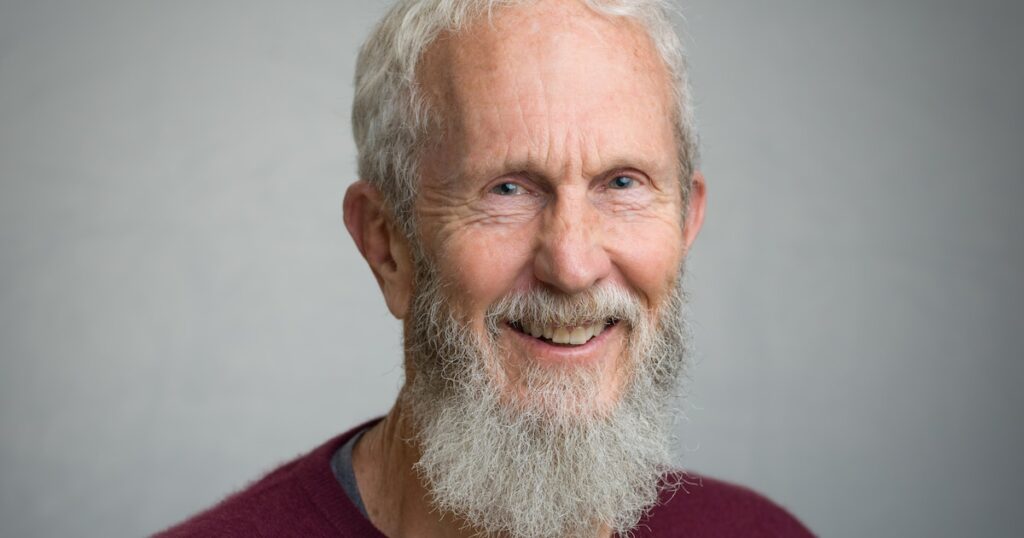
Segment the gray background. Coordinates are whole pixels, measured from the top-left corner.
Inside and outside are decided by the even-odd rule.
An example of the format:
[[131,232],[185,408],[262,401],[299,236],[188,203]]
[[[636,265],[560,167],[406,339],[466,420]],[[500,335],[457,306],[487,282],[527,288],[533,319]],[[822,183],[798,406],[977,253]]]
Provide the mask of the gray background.
[[[348,121],[355,50],[384,6],[371,2],[2,1],[0,18],[0,535],[16,537],[135,536],[161,529],[333,434],[388,409],[399,383],[399,332],[340,222],[341,197],[356,168]],[[1019,2],[778,0],[774,2],[693,0],[684,4],[710,192],[708,220],[691,259],[690,282],[699,359],[692,372],[681,441],[687,466],[764,491],[825,536],[1021,536],[1018,511],[1024,503],[1023,421],[1024,246],[1022,165],[1024,12]]]

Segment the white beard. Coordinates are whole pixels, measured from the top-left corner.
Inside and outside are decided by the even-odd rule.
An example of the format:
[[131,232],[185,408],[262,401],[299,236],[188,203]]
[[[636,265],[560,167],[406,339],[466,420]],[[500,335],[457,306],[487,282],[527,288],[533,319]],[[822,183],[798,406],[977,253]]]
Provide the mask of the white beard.
[[[528,538],[593,536],[602,526],[624,534],[657,500],[662,477],[672,466],[672,427],[676,413],[673,404],[689,345],[682,313],[681,269],[673,292],[659,308],[654,322],[634,295],[615,289],[597,289],[590,293],[567,296],[541,290],[507,297],[489,310],[487,335],[478,335],[457,319],[441,289],[445,288],[428,263],[420,262],[406,345],[414,372],[401,400],[412,417],[421,458],[414,468],[426,485],[435,509],[455,516],[481,534]],[[533,366],[516,381],[522,395],[510,402],[507,376],[501,366],[502,351],[496,340],[504,320],[526,318],[567,326],[578,320],[616,318],[627,324],[626,376],[616,401],[606,409],[595,409],[601,381],[593,370],[582,367],[563,369]]]

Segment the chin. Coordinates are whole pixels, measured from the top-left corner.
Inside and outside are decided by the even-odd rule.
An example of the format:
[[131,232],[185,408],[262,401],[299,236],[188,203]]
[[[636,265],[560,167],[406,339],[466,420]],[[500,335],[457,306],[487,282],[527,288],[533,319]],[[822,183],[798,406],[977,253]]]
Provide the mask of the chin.
[[522,418],[551,419],[562,419],[574,421],[597,419],[611,415],[620,404],[621,387],[617,377],[602,368],[596,368],[592,365],[576,365],[554,364],[538,361],[516,369],[515,381],[510,381],[507,375],[495,382],[501,397],[501,406],[511,415],[518,415]]

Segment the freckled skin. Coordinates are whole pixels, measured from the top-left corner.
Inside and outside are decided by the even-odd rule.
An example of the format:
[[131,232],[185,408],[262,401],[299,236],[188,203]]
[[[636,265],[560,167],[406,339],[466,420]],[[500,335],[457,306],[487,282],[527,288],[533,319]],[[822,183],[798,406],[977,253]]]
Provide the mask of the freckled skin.
[[[428,50],[421,65],[421,88],[446,120],[441,141],[421,161],[422,182],[416,206],[424,248],[434,255],[442,274],[459,289],[457,311],[480,332],[484,330],[484,311],[511,290],[542,286],[564,294],[578,293],[596,285],[613,284],[633,290],[651,307],[659,305],[672,284],[685,251],[676,145],[671,121],[673,106],[666,70],[644,31],[621,19],[611,21],[574,2],[547,2],[527,8],[505,9],[490,22],[480,22],[453,39],[441,39]],[[614,399],[622,380],[623,333],[609,339],[592,361],[602,373],[603,399]],[[513,383],[522,367],[536,359],[517,346],[514,334],[502,334],[509,356],[502,366]],[[629,179],[624,186],[615,182],[621,175]]]

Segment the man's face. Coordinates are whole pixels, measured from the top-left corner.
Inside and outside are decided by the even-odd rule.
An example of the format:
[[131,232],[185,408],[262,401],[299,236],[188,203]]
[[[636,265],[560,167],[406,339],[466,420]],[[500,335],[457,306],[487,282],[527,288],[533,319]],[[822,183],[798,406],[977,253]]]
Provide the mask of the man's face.
[[[423,157],[421,190],[416,205],[423,251],[447,287],[451,313],[477,336],[487,334],[487,312],[507,296],[539,289],[570,298],[604,287],[619,288],[639,298],[651,317],[674,289],[685,248],[676,143],[671,120],[674,110],[667,72],[643,31],[629,23],[601,18],[574,2],[506,9],[490,22],[479,23],[453,39],[442,39],[429,50],[421,67],[423,91],[445,120],[444,137]],[[502,364],[488,365],[503,380],[507,398],[529,398],[526,381],[530,371],[570,372],[584,369],[596,378],[595,408],[609,407],[617,401],[632,369],[626,350],[632,326],[615,319],[583,317],[572,326],[541,325],[514,319],[495,320]]]

